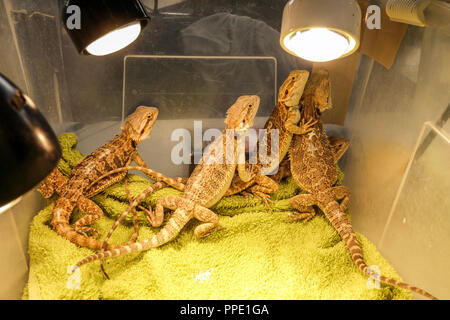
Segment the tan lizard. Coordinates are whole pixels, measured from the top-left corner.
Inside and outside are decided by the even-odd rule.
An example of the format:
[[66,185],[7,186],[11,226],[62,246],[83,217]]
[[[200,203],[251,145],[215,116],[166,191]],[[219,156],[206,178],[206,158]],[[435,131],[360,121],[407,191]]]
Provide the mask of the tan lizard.
[[[163,215],[164,207],[175,211],[164,227],[152,238],[118,248],[98,253],[78,262],[73,270],[85,264],[98,259],[108,258],[130,253],[143,251],[160,246],[175,238],[182,228],[193,218],[203,222],[195,228],[194,233],[197,237],[205,237],[218,228],[218,216],[212,211],[208,209],[220,200],[228,189],[237,168],[242,180],[247,181],[253,177],[246,170],[245,164],[238,164],[236,151],[237,139],[227,134],[227,130],[233,130],[239,135],[243,135],[252,125],[259,106],[260,100],[258,96],[241,96],[228,110],[225,122],[226,129],[209,147],[207,152],[203,155],[201,163],[197,165],[186,183],[183,197],[169,196],[159,199],[155,210],[159,216]],[[232,147],[226,147],[230,142]]]
[[[39,191],[44,197],[49,198],[56,191],[60,196],[55,205],[52,212],[52,224],[57,233],[77,245],[99,250],[102,246],[102,242],[87,236],[88,233],[100,234],[96,229],[86,226],[103,217],[103,211],[90,198],[116,182],[122,180],[127,172],[121,172],[110,176],[93,185],[91,183],[104,173],[118,167],[128,166],[133,160],[141,166],[147,166],[137,152],[137,144],[149,137],[152,127],[158,116],[158,108],[140,106],[125,121],[121,127],[122,132],[111,141],[84,158],[73,170],[67,183],[60,170],[54,169],[41,185]],[[76,206],[88,215],[77,221],[73,229],[69,223],[70,215]],[[110,245],[110,249],[118,246]]]
[[[410,290],[432,299],[437,299],[422,289],[383,276],[371,271],[364,261],[359,243],[351,224],[347,218],[345,213],[350,197],[350,190],[344,186],[333,186],[337,178],[337,167],[335,158],[324,130],[320,114],[330,106],[330,92],[329,73],[325,70],[321,70],[313,74],[306,87],[302,100],[302,106],[301,114],[303,119],[316,120],[317,122],[308,134],[295,136],[291,145],[290,154],[291,172],[296,182],[301,189],[308,192],[308,194],[301,194],[291,198],[290,202],[293,207],[301,212],[296,215],[297,219],[310,220],[316,213],[313,207],[315,205],[322,210],[330,222],[345,242],[350,252],[352,259],[356,265],[363,273],[384,283],[396,286]],[[337,202],[343,199],[342,204]]]

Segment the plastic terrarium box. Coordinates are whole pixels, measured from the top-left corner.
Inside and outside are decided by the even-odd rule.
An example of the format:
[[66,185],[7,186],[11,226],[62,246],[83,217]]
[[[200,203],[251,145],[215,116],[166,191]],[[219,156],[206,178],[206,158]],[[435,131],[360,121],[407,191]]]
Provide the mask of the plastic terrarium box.
[[[205,132],[224,129],[226,112],[240,95],[259,95],[260,105],[254,123],[254,129],[262,129],[276,104],[280,86],[292,70],[300,69],[314,72],[320,68],[329,69],[331,77],[333,108],[323,113],[326,134],[347,139],[351,145],[338,163],[340,173],[338,182],[351,190],[349,217],[358,237],[366,263],[376,272],[424,289],[442,299],[450,298],[450,279],[445,275],[450,266],[450,217],[450,126],[448,121],[450,90],[450,42],[448,29],[432,26],[422,27],[402,24],[398,30],[383,12],[383,24],[401,33],[388,68],[367,46],[348,57],[325,63],[312,63],[289,54],[279,45],[282,10],[287,1],[274,1],[272,5],[251,1],[223,3],[213,0],[201,8],[190,1],[141,1],[153,19],[131,45],[113,54],[100,57],[78,54],[61,21],[62,0],[46,5],[31,1],[0,0],[0,38],[3,53],[0,63],[0,72],[10,78],[32,98],[61,140],[63,157],[58,167],[68,178],[74,166],[86,156],[119,134],[124,120],[139,106],[157,106],[159,113],[150,137],[138,146],[139,153],[150,168],[171,177],[189,177],[195,167],[195,160],[212,140]],[[344,242],[321,211],[307,222],[286,220],[293,211],[288,199],[301,192],[291,176],[282,180],[276,193],[271,195],[270,211],[260,198],[236,195],[223,198],[211,208],[224,228],[200,239],[193,234],[199,221],[191,220],[172,241],[155,249],[104,260],[104,267],[111,279],[107,280],[96,261],[83,266],[74,273],[69,272],[72,265],[96,252],[75,245],[57,234],[51,225],[52,211],[57,195],[47,201],[34,189],[25,195],[20,203],[0,215],[0,299],[423,299],[417,294],[369,279],[356,268]],[[122,180],[92,198],[105,215],[92,225],[105,236],[129,203],[127,188],[134,199],[152,183],[142,172],[129,171],[127,184]],[[173,210],[166,210],[163,227],[152,228],[142,207],[137,210],[138,242],[147,239],[163,228]],[[110,243],[125,244],[135,231],[133,213],[129,213],[113,234]],[[166,186],[146,197],[141,205],[155,208],[156,201],[164,196],[182,196],[181,191]],[[77,208],[71,215],[71,224],[86,214]],[[383,38],[383,26],[378,39],[392,43],[393,32]],[[179,149],[187,151],[182,158]]]

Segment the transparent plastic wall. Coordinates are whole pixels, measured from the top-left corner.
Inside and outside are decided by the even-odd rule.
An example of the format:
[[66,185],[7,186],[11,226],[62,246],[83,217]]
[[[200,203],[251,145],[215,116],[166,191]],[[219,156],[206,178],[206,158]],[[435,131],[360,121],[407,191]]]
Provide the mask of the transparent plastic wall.
[[392,68],[388,71],[370,58],[362,56],[345,125],[352,143],[343,161],[343,169],[346,175],[344,183],[352,189],[351,212],[356,230],[367,236],[380,250],[406,280],[426,289],[441,298],[450,298],[450,282],[446,271],[450,269],[450,248],[449,244],[450,224],[450,147],[448,138],[450,133],[449,114],[450,92],[450,31],[431,28],[409,27]]

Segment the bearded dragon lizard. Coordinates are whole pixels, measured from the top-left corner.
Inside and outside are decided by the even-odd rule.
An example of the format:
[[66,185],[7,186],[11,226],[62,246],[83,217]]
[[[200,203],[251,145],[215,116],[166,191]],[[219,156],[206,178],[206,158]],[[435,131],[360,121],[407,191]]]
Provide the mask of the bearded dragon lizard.
[[[352,259],[356,265],[363,273],[384,283],[407,289],[433,299],[437,299],[422,289],[383,276],[371,271],[364,261],[359,243],[355,233],[345,213],[350,197],[350,190],[344,186],[333,186],[337,178],[337,170],[336,159],[333,155],[332,149],[328,140],[320,117],[321,113],[330,106],[330,92],[329,73],[325,69],[313,74],[306,86],[302,101],[302,106],[301,114],[302,118],[317,121],[308,134],[295,136],[290,149],[290,161],[292,175],[300,188],[309,193],[298,195],[290,199],[291,205],[299,211],[296,218],[310,220],[316,213],[313,207],[315,205],[322,210],[330,222],[345,242],[350,252]],[[342,204],[337,202],[343,199]]]
[[[52,211],[52,225],[59,235],[80,246],[99,250],[102,246],[102,242],[87,236],[88,231],[99,235],[98,230],[85,226],[94,222],[103,216],[103,211],[89,198],[125,177],[126,172],[121,172],[113,175],[92,185],[91,183],[104,173],[112,169],[129,165],[133,160],[140,165],[146,167],[144,160],[137,154],[137,144],[148,138],[158,115],[158,108],[140,106],[125,121],[121,127],[122,132],[111,141],[84,158],[73,170],[67,183],[60,170],[54,169],[41,185],[39,191],[45,198],[49,198],[55,191],[60,195]],[[78,207],[84,212],[89,214],[75,223],[75,230],[70,226],[69,219],[74,207]],[[112,245],[108,248],[118,247]]]
[[[236,167],[242,180],[247,181],[253,178],[246,169],[245,164],[238,164],[236,148],[237,140],[235,136],[231,136],[227,131],[232,130],[241,136],[253,125],[254,118],[259,107],[260,100],[259,96],[241,96],[228,110],[225,122],[226,130],[209,146],[208,151],[203,155],[201,163],[197,165],[186,183],[183,197],[169,196],[159,199],[155,210],[163,215],[164,207],[175,211],[164,227],[152,238],[114,249],[95,254],[77,263],[73,270],[89,262],[100,259],[114,257],[135,252],[139,252],[160,246],[175,238],[182,228],[193,218],[203,222],[195,228],[194,233],[197,237],[205,237],[218,228],[218,216],[209,209],[221,199],[230,186]],[[228,147],[231,141],[232,148]]]

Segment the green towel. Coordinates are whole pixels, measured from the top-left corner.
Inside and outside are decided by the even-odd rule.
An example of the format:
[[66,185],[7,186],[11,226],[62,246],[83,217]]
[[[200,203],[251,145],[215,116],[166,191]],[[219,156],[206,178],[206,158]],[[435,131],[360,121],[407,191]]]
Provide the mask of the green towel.
[[[174,240],[161,247],[141,253],[132,254],[105,260],[105,268],[112,280],[106,280],[100,270],[98,261],[81,267],[80,279],[77,275],[70,277],[67,273],[68,267],[94,252],[85,248],[80,248],[59,236],[51,229],[51,213],[56,197],[49,200],[47,206],[35,216],[31,225],[29,241],[30,269],[29,280],[23,294],[23,299],[411,299],[412,295],[408,291],[381,284],[381,289],[369,289],[367,277],[362,274],[353,263],[347,248],[334,229],[321,213],[308,222],[287,222],[286,217],[291,209],[288,198],[300,192],[291,177],[281,183],[279,192],[272,196],[274,212],[270,213],[259,199],[250,199],[247,204],[243,196],[225,197],[212,209],[220,215],[220,224],[226,228],[216,232],[205,238],[197,239],[192,232],[198,222],[192,220]],[[94,197],[94,201],[100,205],[106,216],[93,225],[105,236],[116,219],[129,206],[122,181]],[[63,150],[63,158],[57,166],[66,176],[72,169],[84,156],[76,150],[77,136],[67,133],[59,137]],[[358,234],[364,256],[368,265],[376,265],[384,275],[400,280],[399,276],[380,254],[372,243],[363,236]],[[133,231],[131,214],[112,236],[110,243],[127,243]],[[131,196],[135,197],[150,184],[148,180],[136,175],[129,175]],[[160,229],[150,227],[140,211],[139,240],[149,238]],[[157,199],[166,195],[178,195],[182,193],[171,188],[164,188],[147,197],[144,202],[154,205]],[[76,209],[73,214],[72,222],[84,215]],[[74,283],[78,278],[80,282],[79,288]],[[341,172],[338,184],[344,179]]]

